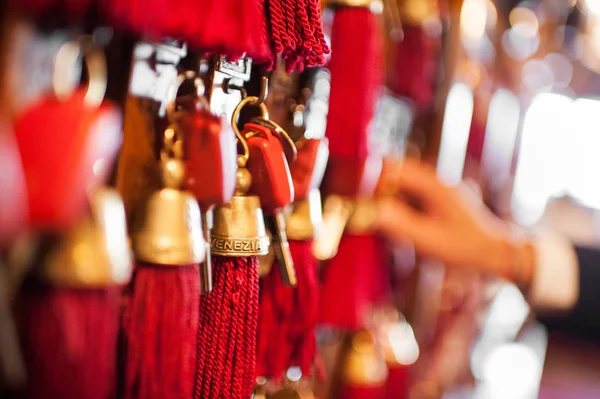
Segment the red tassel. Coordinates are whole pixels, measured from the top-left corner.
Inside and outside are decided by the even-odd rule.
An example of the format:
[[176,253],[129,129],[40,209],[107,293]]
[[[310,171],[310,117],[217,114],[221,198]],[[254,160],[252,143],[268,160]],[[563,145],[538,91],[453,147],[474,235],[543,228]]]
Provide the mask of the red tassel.
[[124,312],[122,333],[123,339],[123,360],[124,383],[122,397],[126,399],[178,398],[187,399],[192,397],[194,385],[196,358],[196,340],[198,327],[200,294],[198,265],[174,266],[163,266],[144,263],[138,263],[136,268],[131,290]]
[[[318,317],[319,293],[318,270],[318,263],[312,253],[312,241],[300,241],[290,240],[289,243],[295,265],[298,282],[295,292],[294,303],[294,312],[290,331],[288,336],[293,348],[292,354],[291,365],[300,367],[303,376],[308,378],[312,377],[312,371],[316,361],[316,328]],[[322,374],[321,370],[317,366],[317,374]]]
[[386,382],[384,399],[403,399],[408,398],[409,378],[409,367],[399,364],[388,367],[388,378]]
[[321,289],[321,306],[319,318],[320,324],[339,328],[352,330],[364,327],[367,322],[373,305],[381,301],[382,290],[381,277],[382,253],[378,239],[373,236],[344,235],[340,243],[337,255],[326,264]]
[[196,384],[194,398],[210,398],[248,399],[252,393],[255,378],[256,347],[258,316],[258,257],[235,258],[216,256],[213,259],[213,291],[202,300],[200,306],[200,319],[197,343],[198,347]]
[[295,366],[299,366],[304,377],[312,377],[316,353],[316,338],[315,331],[318,313],[318,295],[317,262],[312,253],[312,242],[290,240],[289,243],[294,261],[297,279],[297,287],[291,287],[285,286],[279,268],[275,265],[270,273],[261,280],[257,361],[256,376],[273,378],[277,381],[284,376],[288,368]]
[[381,386],[362,386],[344,385],[340,392],[339,399],[363,399],[367,398],[372,399],[383,399],[384,392],[384,388]]
[[[192,47],[201,49],[207,52],[237,57],[245,53],[257,61],[264,61],[271,58],[268,39],[263,28],[265,19],[262,0],[243,1],[229,0],[211,1],[213,0],[185,1],[154,0],[149,4],[147,0],[104,0],[102,4],[104,12],[113,25],[133,32],[153,40],[159,40],[166,37],[175,38],[189,43]],[[257,24],[263,25],[257,29]]]
[[290,72],[296,70],[300,71],[306,68],[325,64],[325,55],[330,52],[323,33],[320,6],[318,0],[264,0],[272,51],[272,67],[276,66],[277,55],[281,55],[286,65],[286,70]]
[[406,25],[402,27],[403,33],[403,40],[397,43],[392,54],[394,67],[389,77],[389,82],[391,91],[400,96],[404,96],[412,99],[419,108],[426,109],[432,104],[434,97],[434,82],[436,71],[436,55],[439,51],[436,47],[435,39],[428,35],[422,27]]
[[378,19],[369,9],[357,8],[343,8],[336,11],[333,23],[331,41],[334,53],[328,65],[331,73],[331,89],[326,134],[329,139],[331,157],[347,157],[355,160],[364,159],[369,155],[368,136],[369,127],[374,115],[383,80],[382,47]]
[[23,352],[29,379],[25,394],[27,399],[103,399],[115,397],[116,379],[116,353],[120,296],[120,289],[116,288],[91,290],[92,289],[58,289],[46,286],[36,282],[27,282],[18,300],[17,312]]

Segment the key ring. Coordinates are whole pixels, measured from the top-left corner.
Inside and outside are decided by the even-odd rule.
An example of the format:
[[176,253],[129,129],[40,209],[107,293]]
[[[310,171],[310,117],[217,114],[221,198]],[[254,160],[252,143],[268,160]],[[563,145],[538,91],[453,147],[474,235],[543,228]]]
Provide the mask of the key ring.
[[72,81],[72,77],[69,71],[79,58],[83,56],[84,62],[88,75],[87,90],[83,101],[89,106],[96,107],[102,103],[106,92],[107,84],[107,73],[106,60],[103,53],[94,45],[89,37],[84,37],[79,40],[74,40],[64,43],[59,49],[55,57],[52,74],[52,88],[57,98],[64,100],[70,96],[78,85]]
[[262,118],[266,120],[269,120],[268,110],[265,104],[259,101],[259,98],[255,96],[246,97],[237,105],[232,114],[232,119],[231,124],[239,143],[241,144],[244,152],[244,154],[238,157],[238,167],[245,167],[247,163],[249,156],[249,149],[245,139],[242,134],[238,126],[238,119],[242,108],[247,105],[251,105],[256,106],[260,109]]

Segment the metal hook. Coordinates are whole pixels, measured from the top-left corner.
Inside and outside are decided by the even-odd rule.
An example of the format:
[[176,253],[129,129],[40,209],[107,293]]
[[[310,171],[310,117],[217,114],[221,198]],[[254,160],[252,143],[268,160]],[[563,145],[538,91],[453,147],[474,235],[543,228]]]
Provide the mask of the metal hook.
[[202,79],[194,71],[188,70],[179,74],[169,92],[166,113],[168,119],[172,124],[174,120],[173,116],[176,110],[176,103],[177,95],[181,86],[185,81],[193,79],[196,90],[197,99],[205,108],[209,109],[209,105],[208,102],[204,96],[205,92],[205,85]]
[[249,149],[245,139],[242,134],[238,126],[238,118],[242,108],[247,105],[255,105],[259,107],[261,112],[262,119],[268,120],[269,116],[268,114],[268,110],[265,104],[259,101],[259,98],[254,96],[249,96],[245,98],[237,105],[232,114],[232,119],[231,124],[234,131],[238,139],[242,146],[244,153],[240,162],[238,163],[240,167],[245,167],[249,157]]
[[260,91],[255,102],[252,103],[252,105],[256,105],[257,106],[264,103],[265,102],[268,95],[268,78],[264,75],[261,79],[261,84]]

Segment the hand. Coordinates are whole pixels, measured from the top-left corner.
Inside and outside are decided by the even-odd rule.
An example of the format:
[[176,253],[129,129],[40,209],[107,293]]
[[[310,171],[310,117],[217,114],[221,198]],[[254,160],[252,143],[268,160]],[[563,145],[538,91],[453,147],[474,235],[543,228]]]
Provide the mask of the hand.
[[[406,159],[400,162],[386,164],[382,178],[388,192],[391,187],[395,194],[384,196],[378,199],[376,225],[385,237],[391,240],[411,240],[419,254],[438,258],[449,266],[470,268],[501,275],[506,275],[511,261],[509,230],[505,223],[488,211],[478,198],[464,187],[448,187],[439,181],[433,168],[410,159]],[[418,204],[419,209],[407,203],[407,199]]]

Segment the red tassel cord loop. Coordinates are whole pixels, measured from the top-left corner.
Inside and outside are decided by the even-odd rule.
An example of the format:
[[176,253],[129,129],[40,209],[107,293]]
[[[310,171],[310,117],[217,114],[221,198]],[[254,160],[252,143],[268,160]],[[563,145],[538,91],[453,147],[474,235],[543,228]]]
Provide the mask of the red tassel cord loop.
[[188,399],[192,397],[194,385],[196,358],[196,339],[198,327],[200,294],[198,265],[172,266],[160,266],[138,262],[130,293],[127,299],[123,316],[122,339],[122,370],[124,374],[122,398],[127,399],[179,398]]
[[25,285],[17,301],[17,313],[22,347],[28,375],[28,382],[24,396],[29,399],[103,399],[115,397],[116,385],[116,364],[118,321],[120,294],[120,288],[100,289],[78,289],[52,288],[30,280]]
[[256,376],[271,378],[278,382],[284,377],[288,369],[295,366],[300,368],[304,377],[308,378],[312,377],[316,354],[316,336],[315,332],[318,314],[318,297],[317,262],[312,253],[312,242],[290,240],[289,243],[298,279],[296,287],[289,287],[285,285],[281,276],[280,268],[275,265],[269,274],[261,280],[258,342]]
[[256,355],[256,336],[258,320],[258,257],[235,258],[216,256],[213,259],[213,291],[202,299],[200,306],[200,315],[197,348],[196,384],[194,398],[215,398],[246,399],[251,396],[254,383]]

